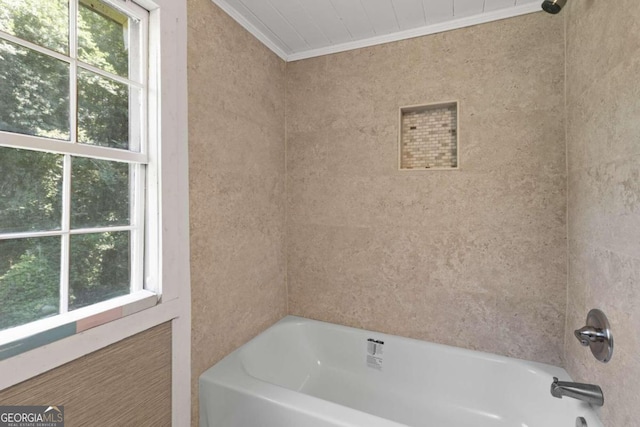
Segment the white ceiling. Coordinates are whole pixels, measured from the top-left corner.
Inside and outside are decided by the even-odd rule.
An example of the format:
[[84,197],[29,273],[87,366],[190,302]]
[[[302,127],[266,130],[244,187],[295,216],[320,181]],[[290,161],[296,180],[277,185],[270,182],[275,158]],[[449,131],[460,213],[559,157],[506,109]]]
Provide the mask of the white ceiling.
[[430,34],[511,17],[540,10],[541,0],[212,0],[245,28],[283,59],[291,61]]

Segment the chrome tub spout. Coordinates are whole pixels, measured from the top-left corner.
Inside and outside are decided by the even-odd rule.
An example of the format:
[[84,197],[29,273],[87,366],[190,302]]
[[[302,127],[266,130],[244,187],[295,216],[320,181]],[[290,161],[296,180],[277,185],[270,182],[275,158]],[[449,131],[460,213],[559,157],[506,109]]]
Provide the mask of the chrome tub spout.
[[567,382],[559,381],[557,377],[554,377],[551,386],[551,395],[559,399],[565,396],[580,400],[596,406],[603,406],[604,402],[604,398],[603,393],[600,387],[596,385],[579,383]]

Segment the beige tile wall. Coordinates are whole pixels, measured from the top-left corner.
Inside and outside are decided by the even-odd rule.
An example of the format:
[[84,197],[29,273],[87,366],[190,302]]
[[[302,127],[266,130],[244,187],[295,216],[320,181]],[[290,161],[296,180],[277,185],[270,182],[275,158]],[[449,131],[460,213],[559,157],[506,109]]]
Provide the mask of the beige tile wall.
[[[287,67],[287,216],[289,313],[426,340],[546,362],[561,364],[566,287],[564,68],[563,21],[546,14],[536,14],[419,38],[290,63]],[[399,107],[452,100],[460,100],[460,171],[398,172],[397,145]]]
[[[285,65],[207,0],[189,1],[190,136],[194,327],[194,380],[206,368],[286,313],[284,240],[287,235],[289,313],[555,364],[562,364],[567,278],[565,127],[567,132],[569,175],[569,296],[566,351],[568,368],[577,379],[602,384],[608,399],[602,414],[608,426],[629,426],[636,411],[639,342],[633,328],[640,326],[638,318],[638,198],[638,84],[638,5],[630,0],[613,9],[592,1],[576,2],[563,14],[567,20],[567,124],[565,120],[563,19],[541,13],[425,37],[291,63]],[[397,171],[398,107],[445,100],[460,99],[460,171],[403,175]],[[593,305],[605,309],[612,319],[618,347],[610,365],[596,365],[570,335]],[[286,89],[287,224],[285,233],[284,195],[285,85]]]
[[189,133],[192,318],[193,426],[198,425],[197,377],[205,370],[231,351],[285,315],[286,307],[284,231],[285,215],[285,135],[284,122],[285,92],[285,63],[243,29],[209,0],[188,0],[188,18]]
[[[566,363],[568,371],[577,381],[600,384],[605,395],[605,404],[600,413],[606,427],[628,427],[640,424],[640,118],[640,2],[633,0],[621,0],[616,2],[584,1],[570,2],[565,12],[567,45],[567,113],[569,269],[566,338]],[[595,360],[587,349],[583,348],[573,336],[573,330],[583,326],[587,313],[590,308],[600,308],[609,316],[615,339],[615,349],[612,361],[605,365]]]

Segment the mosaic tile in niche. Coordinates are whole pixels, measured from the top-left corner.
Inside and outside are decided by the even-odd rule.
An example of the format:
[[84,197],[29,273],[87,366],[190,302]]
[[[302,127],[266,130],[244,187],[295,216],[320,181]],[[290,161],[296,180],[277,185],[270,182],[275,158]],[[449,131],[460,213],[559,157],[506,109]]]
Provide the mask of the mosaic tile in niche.
[[448,103],[446,104],[428,105],[416,107],[401,108],[400,162],[400,169],[406,170],[440,168],[458,168],[457,103]]

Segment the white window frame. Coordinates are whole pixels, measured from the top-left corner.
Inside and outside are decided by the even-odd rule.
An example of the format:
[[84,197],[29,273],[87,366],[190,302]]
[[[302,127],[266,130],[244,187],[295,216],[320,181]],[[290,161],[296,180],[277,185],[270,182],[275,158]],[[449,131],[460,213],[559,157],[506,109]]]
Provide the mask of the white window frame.
[[[162,302],[135,313],[15,356],[0,362],[0,389],[4,389],[128,337],[168,321],[172,321],[172,419],[175,426],[190,425],[191,406],[190,339],[189,236],[188,213],[187,84],[186,60],[187,32],[186,0],[137,0],[136,4],[149,11],[148,136],[152,142],[147,153],[134,153],[106,148],[77,144],[79,156],[100,158],[101,150],[117,151],[130,160],[139,161],[146,155],[149,163],[146,175],[148,192],[147,247],[156,248],[156,254],[147,254],[147,272],[158,272],[145,277],[146,285],[162,292]],[[29,137],[33,144],[30,148],[43,151],[55,151],[50,140]],[[131,0],[110,0],[115,6],[125,7]]]
[[[147,203],[145,195],[145,169],[149,164],[147,155],[149,143],[146,137],[148,130],[147,110],[148,88],[148,34],[149,12],[131,1],[115,3],[108,0],[101,0],[138,22],[137,46],[130,45],[130,65],[135,61],[135,67],[129,67],[134,75],[128,78],[105,71],[80,60],[77,56],[77,28],[78,6],[81,0],[73,0],[69,3],[69,52],[68,56],[0,31],[1,38],[69,65],[69,95],[70,141],[62,141],[17,133],[0,131],[0,146],[46,152],[63,155],[62,221],[60,230],[34,232],[0,233],[0,240],[24,238],[61,237],[61,249],[59,299],[59,315],[46,318],[0,331],[0,345],[7,344],[89,316],[99,314],[118,306],[126,304],[138,309],[146,308],[154,303],[160,290],[157,284],[157,272],[145,267],[146,258],[156,256],[155,247],[147,246],[145,254],[145,229],[147,225],[147,205],[150,210],[150,228],[155,226],[157,207]],[[69,290],[70,244],[71,236],[106,232],[130,232],[130,289],[127,295],[69,312]],[[77,132],[77,102],[78,72],[80,68],[138,90],[142,102],[129,110],[129,115],[134,118],[129,124],[131,134],[137,135],[132,142],[139,151],[129,151],[79,143]],[[130,214],[129,225],[71,229],[71,191],[72,157],[94,158],[102,160],[129,163],[130,179]],[[145,281],[145,270],[149,273]],[[130,99],[130,108],[134,105]],[[151,192],[158,190],[154,187]]]

